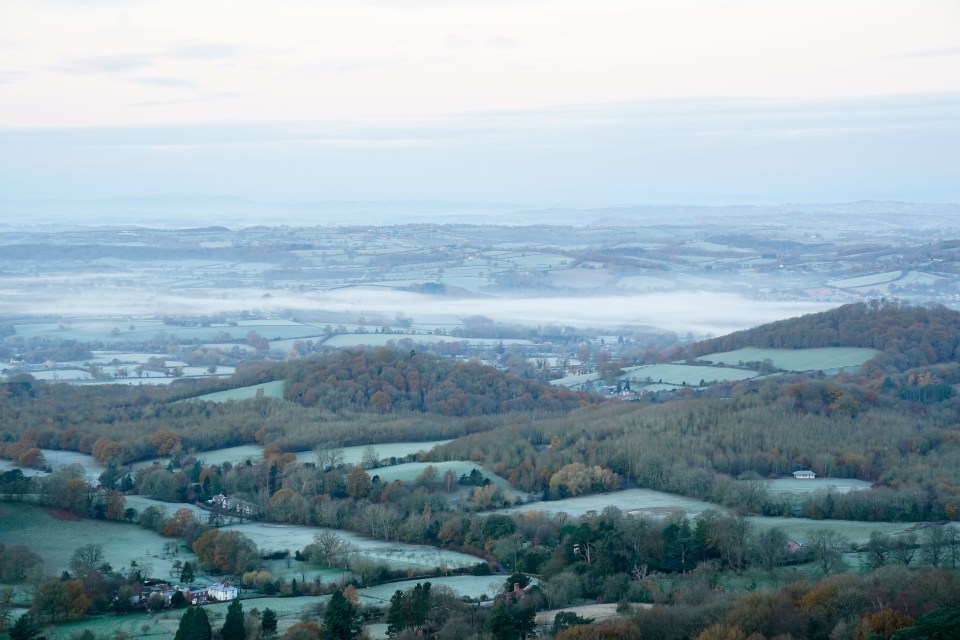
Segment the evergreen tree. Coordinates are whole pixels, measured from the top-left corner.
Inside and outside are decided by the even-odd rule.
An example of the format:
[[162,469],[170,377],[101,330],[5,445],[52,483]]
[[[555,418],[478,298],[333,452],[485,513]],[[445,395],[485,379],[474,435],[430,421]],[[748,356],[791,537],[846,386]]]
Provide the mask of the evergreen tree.
[[407,613],[406,618],[407,626],[413,627],[418,629],[424,625],[430,606],[430,582],[426,582],[422,584],[417,583],[413,589],[408,600],[406,609]]
[[245,630],[243,608],[239,599],[234,599],[228,607],[225,623],[220,632],[223,640],[244,640],[246,635]]
[[516,605],[509,605],[505,600],[499,600],[484,623],[484,630],[489,633],[494,640],[522,640],[535,634],[535,613],[533,609],[524,608]]
[[181,583],[188,584],[192,583],[195,578],[194,570],[192,564],[188,561],[183,564],[183,567],[180,574],[180,579]]
[[10,640],[44,640],[40,635],[40,629],[34,622],[32,617],[29,613],[23,615],[18,618],[14,625],[10,628],[9,633]]
[[205,610],[198,607],[190,607],[182,616],[174,640],[211,640],[212,636],[212,630]]
[[262,635],[271,635],[276,633],[277,629],[277,615],[271,608],[265,608],[263,611],[261,621],[261,629]]
[[335,591],[332,595],[324,615],[324,640],[350,640],[361,631],[361,619],[354,605],[345,597],[341,591]]
[[390,600],[390,604],[387,613],[387,635],[391,637],[396,635],[406,627],[406,605],[404,592],[400,590],[396,590]]

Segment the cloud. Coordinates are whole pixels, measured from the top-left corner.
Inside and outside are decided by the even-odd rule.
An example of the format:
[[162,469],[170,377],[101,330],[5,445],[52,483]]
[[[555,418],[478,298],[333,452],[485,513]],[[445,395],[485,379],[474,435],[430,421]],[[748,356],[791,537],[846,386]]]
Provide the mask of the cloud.
[[132,80],[135,82],[142,84],[178,89],[194,89],[198,88],[195,83],[176,78],[160,77],[139,77]]
[[153,54],[139,53],[131,53],[127,54],[106,55],[74,59],[56,67],[57,70],[73,73],[100,73],[111,74],[124,73],[150,66],[155,63],[157,57]]
[[898,58],[932,58],[948,56],[955,56],[960,55],[960,47],[943,47],[918,50],[901,53],[892,56]]
[[[860,200],[954,201],[960,198],[953,169],[960,160],[960,92],[924,95],[805,101],[701,99],[601,105],[577,105],[549,109],[465,113],[444,117],[332,120],[318,122],[214,124],[45,129],[0,129],[0,146],[12,150],[0,163],[8,194],[23,197],[51,194],[80,195],[227,193],[256,198],[305,199],[419,200],[442,199],[591,205],[689,202],[705,204]],[[221,99],[227,109],[231,97],[189,95],[192,100]],[[100,167],[94,175],[86,167]]]
[[104,55],[70,59],[54,67],[55,70],[71,73],[105,74],[122,76],[169,60],[190,61],[198,61],[232,59],[241,54],[242,48],[229,43],[211,42],[182,41],[154,51]]

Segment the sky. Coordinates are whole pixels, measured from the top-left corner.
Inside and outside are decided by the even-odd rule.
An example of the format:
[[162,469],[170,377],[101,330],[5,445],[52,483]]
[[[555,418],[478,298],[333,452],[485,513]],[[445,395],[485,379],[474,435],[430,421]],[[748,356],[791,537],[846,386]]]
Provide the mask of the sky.
[[263,201],[445,201],[514,203],[526,206],[607,206],[635,204],[764,204],[863,200],[960,202],[960,2],[951,0],[289,0],[0,0],[0,200],[110,197],[227,195]]

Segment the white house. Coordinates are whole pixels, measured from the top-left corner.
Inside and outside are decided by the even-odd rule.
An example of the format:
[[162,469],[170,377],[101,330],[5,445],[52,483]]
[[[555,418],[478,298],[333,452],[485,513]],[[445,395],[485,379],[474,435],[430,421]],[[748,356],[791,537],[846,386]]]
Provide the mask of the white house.
[[813,471],[809,470],[800,470],[793,472],[794,479],[815,479],[816,475]]
[[235,587],[226,583],[218,582],[208,586],[206,591],[209,599],[220,601],[231,601],[237,598],[238,594],[238,589]]

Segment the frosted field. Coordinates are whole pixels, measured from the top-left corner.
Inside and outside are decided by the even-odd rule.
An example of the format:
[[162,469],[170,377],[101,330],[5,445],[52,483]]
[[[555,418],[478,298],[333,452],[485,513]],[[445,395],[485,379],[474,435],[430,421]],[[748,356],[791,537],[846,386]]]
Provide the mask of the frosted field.
[[186,503],[170,503],[161,501],[142,495],[126,495],[125,498],[127,508],[131,507],[140,512],[149,507],[157,507],[168,517],[172,516],[175,512],[183,508],[187,509],[194,513],[201,522],[206,522],[209,512],[194,504]]
[[[463,474],[469,475],[475,468],[503,491],[504,495],[513,500],[527,500],[527,495],[512,488],[505,479],[486,469],[472,462],[466,461],[443,461],[441,462],[421,462],[407,463],[375,469],[368,472],[371,476],[379,475],[381,480],[385,483],[397,480],[407,483],[413,483],[426,467],[431,466],[437,471],[437,482],[442,481],[443,477],[448,470],[452,470],[458,479]],[[471,491],[473,487],[460,487]]]
[[591,511],[600,512],[608,506],[613,506],[624,512],[638,512],[645,515],[660,516],[680,512],[692,515],[708,510],[724,511],[719,505],[673,494],[647,489],[636,488],[616,492],[562,499],[562,500],[534,502],[501,510],[500,513],[508,514],[521,512],[538,511],[550,515],[565,513],[573,517],[583,516]]
[[532,344],[529,340],[517,339],[495,339],[461,338],[453,336],[428,334],[385,334],[368,333],[364,334],[336,334],[323,341],[323,345],[341,348],[362,345],[374,347],[381,347],[391,343],[395,344],[405,339],[409,339],[416,343],[431,344],[459,342],[482,346],[494,346],[501,343],[505,345],[528,345]]
[[226,527],[227,529],[239,531],[251,538],[261,550],[288,550],[292,553],[312,543],[315,535],[322,531],[333,531],[356,548],[354,556],[382,562],[391,568],[398,569],[414,568],[425,569],[432,569],[444,564],[450,567],[469,567],[483,560],[470,555],[419,545],[370,539],[350,532],[312,527],[258,523],[245,523]]
[[[451,440],[436,440],[434,441],[412,442],[401,442],[343,447],[339,449],[345,464],[359,465],[362,460],[364,453],[368,447],[372,447],[376,453],[379,460],[385,460],[391,457],[402,458],[412,454],[429,451],[437,446],[451,442]],[[299,463],[315,462],[316,456],[315,451],[301,451],[296,454]],[[367,471],[372,475],[380,474],[388,467],[381,467]]]
[[163,555],[163,547],[170,539],[132,524],[84,519],[74,521],[57,519],[41,507],[25,504],[0,503],[0,539],[6,544],[25,544],[44,559],[46,572],[56,575],[69,568],[70,559],[77,548],[88,543],[103,544],[105,560],[115,568],[128,567],[133,559],[141,566],[148,564],[152,567],[151,576],[168,577],[174,560],[195,562],[195,555],[181,545],[176,556]]
[[[183,610],[167,610],[152,615],[146,612],[116,617],[111,616],[44,627],[44,635],[51,640],[67,640],[86,630],[90,630],[99,638],[114,638],[120,632],[131,638],[150,638],[160,640],[170,640],[176,633]],[[259,597],[241,600],[245,614],[254,608],[262,609],[269,608],[275,611],[278,617],[278,631],[281,635],[291,626],[299,622],[301,613],[305,609],[314,609],[318,603],[328,600],[330,596],[306,596],[293,598]],[[223,625],[229,603],[203,605],[213,629],[218,630]]]
[[284,382],[281,380],[227,390],[206,394],[189,399],[189,401],[198,401],[221,402],[245,400],[255,398],[258,390],[262,389],[265,397],[279,399],[283,399],[283,392]]
[[476,599],[485,594],[490,598],[502,591],[507,575],[489,575],[487,576],[465,576],[431,577],[408,580],[373,586],[358,590],[365,604],[371,604],[387,606],[392,595],[398,590],[406,590],[414,587],[419,583],[429,582],[432,588],[443,586],[449,588],[459,595],[466,596]]
[[46,475],[45,471],[20,467],[9,460],[0,459],[0,473],[16,469],[20,469],[25,476],[29,477],[42,476]]
[[675,288],[675,283],[671,280],[650,276],[626,276],[619,279],[618,283],[621,288],[650,289],[671,289]]
[[876,531],[890,535],[902,533],[913,528],[916,523],[863,522],[855,521],[833,520],[815,520],[804,518],[764,517],[748,517],[750,523],[761,529],[778,528],[782,530],[792,539],[805,542],[813,532],[826,529],[840,533],[856,544],[866,543],[869,539],[870,533]]
[[742,369],[675,364],[658,364],[625,368],[622,379],[630,379],[632,387],[634,383],[641,385],[649,378],[654,383],[661,383],[676,385],[686,384],[692,386],[698,386],[701,379],[707,384],[723,381],[736,381],[756,377],[756,372]]
[[55,469],[69,465],[77,464],[83,467],[87,478],[92,479],[97,479],[106,469],[106,467],[94,459],[91,455],[73,451],[61,450],[41,449],[45,460],[45,464]]
[[590,289],[605,286],[612,278],[611,274],[606,270],[582,268],[574,268],[570,269],[559,270],[551,272],[550,277],[554,284],[561,287]]
[[855,479],[829,478],[818,478],[810,480],[798,480],[791,477],[766,480],[769,491],[776,493],[795,493],[800,494],[832,489],[837,493],[847,493],[852,491],[869,489],[873,483]]
[[828,286],[839,288],[854,288],[875,286],[890,283],[898,279],[903,275],[903,271],[896,271],[884,272],[860,277],[836,280],[828,282]]
[[[677,495],[645,489],[630,489],[624,491],[552,501],[537,502],[502,510],[498,513],[511,514],[521,512],[538,511],[551,515],[563,512],[573,517],[583,516],[590,511],[601,512],[606,506],[614,506],[626,513],[632,512],[656,517],[682,512],[692,517],[701,512],[711,510],[725,513],[726,509],[714,503],[703,502]],[[815,531],[827,529],[839,532],[856,544],[862,544],[869,540],[870,533],[876,531],[891,535],[902,533],[915,527],[917,523],[908,522],[898,523],[833,520],[814,520],[806,518],[752,516],[747,518],[751,525],[761,529],[780,528],[791,538],[803,542]]]
[[801,349],[765,349],[748,347],[732,351],[710,354],[697,358],[698,361],[706,361],[731,365],[744,362],[771,360],[777,368],[793,371],[811,371],[837,369],[849,367],[858,367],[878,354],[877,350],[863,348],[845,347]]

